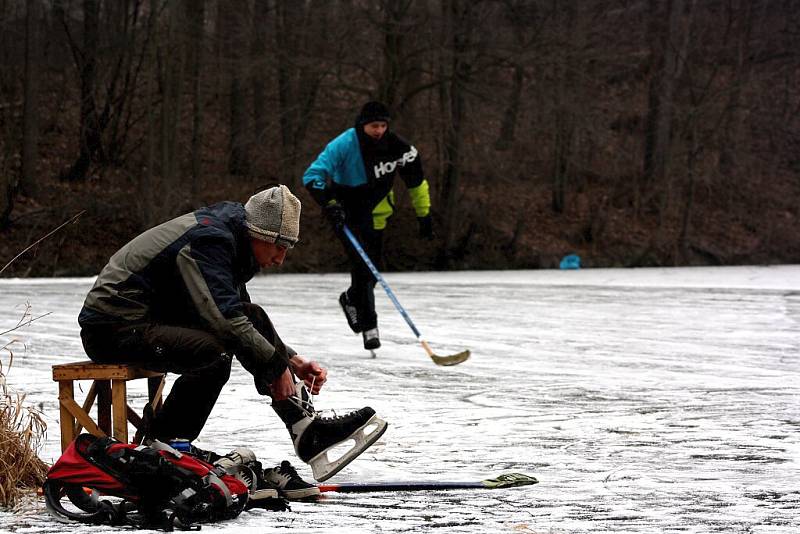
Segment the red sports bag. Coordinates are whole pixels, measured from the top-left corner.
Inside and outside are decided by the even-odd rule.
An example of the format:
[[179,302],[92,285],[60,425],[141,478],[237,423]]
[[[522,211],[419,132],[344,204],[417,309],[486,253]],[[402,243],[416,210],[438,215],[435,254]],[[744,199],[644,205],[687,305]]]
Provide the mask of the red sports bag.
[[[171,531],[174,527],[196,530],[194,523],[214,521],[236,517],[244,509],[248,499],[248,487],[240,480],[205,462],[164,445],[157,448],[121,443],[111,438],[99,438],[89,434],[81,434],[67,449],[49,471],[43,488],[48,510],[59,520],[67,522],[72,520],[102,524],[133,524],[140,527],[161,528]],[[74,505],[72,511],[64,507],[63,496]],[[116,499],[99,499],[98,495],[118,497]]]

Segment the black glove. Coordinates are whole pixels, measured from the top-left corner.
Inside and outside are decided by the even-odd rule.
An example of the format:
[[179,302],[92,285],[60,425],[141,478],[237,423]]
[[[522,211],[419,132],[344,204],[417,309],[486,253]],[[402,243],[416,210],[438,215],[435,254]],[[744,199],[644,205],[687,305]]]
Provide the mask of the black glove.
[[432,219],[430,214],[422,217],[417,217],[419,228],[419,237],[423,239],[429,240],[433,240],[434,236],[432,225]]
[[336,202],[329,204],[324,207],[324,214],[336,231],[342,231],[345,224],[346,216],[344,208]]

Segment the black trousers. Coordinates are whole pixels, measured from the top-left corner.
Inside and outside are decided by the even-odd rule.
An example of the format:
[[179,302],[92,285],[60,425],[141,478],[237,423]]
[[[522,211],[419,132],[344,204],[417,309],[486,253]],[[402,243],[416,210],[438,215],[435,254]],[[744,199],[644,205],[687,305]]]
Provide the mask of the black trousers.
[[[229,379],[233,355],[216,336],[198,328],[143,322],[143,323],[112,326],[95,326],[82,328],[81,335],[85,351],[92,360],[99,363],[120,363],[135,364],[147,369],[172,373],[180,375],[173,385],[163,407],[154,417],[147,432],[148,436],[163,441],[178,438],[192,440],[196,439],[204,426],[225,384]],[[277,354],[285,354],[286,349],[265,311],[258,305],[246,303],[243,310],[255,327],[276,349]],[[300,418],[290,406],[282,406],[286,416],[280,412],[281,418],[295,419]],[[289,404],[282,400],[281,405]]]
[[[346,235],[342,232],[339,237],[348,256],[350,266],[351,284],[347,291],[348,300],[357,308],[359,325],[362,332],[377,327],[377,315],[375,311],[374,289],[377,281]],[[360,220],[353,224],[351,229],[367,255],[378,270],[383,269],[383,231],[372,229],[372,216],[370,212],[368,219]]]

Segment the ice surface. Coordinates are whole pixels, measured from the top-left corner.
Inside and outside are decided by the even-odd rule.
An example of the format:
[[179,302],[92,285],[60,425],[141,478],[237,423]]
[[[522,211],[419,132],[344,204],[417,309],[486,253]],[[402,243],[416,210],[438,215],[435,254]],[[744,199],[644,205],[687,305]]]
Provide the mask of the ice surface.
[[[386,279],[435,352],[443,355],[470,348],[473,358],[457,367],[435,367],[378,285],[376,292],[383,346],[373,360],[347,326],[336,301],[349,276],[265,274],[248,285],[254,300],[265,306],[283,338],[300,353],[328,365],[330,376],[316,406],[342,411],[370,404],[390,424],[386,434],[372,448],[330,481],[479,480],[510,471],[536,475],[540,484],[517,489],[377,494],[331,494],[319,503],[293,503],[291,512],[247,511],[234,521],[202,527],[204,532],[454,532],[458,533],[693,532],[797,533],[800,523],[800,266],[430,273],[386,273]],[[15,326],[29,301],[33,315],[51,314],[0,338],[0,345],[17,338],[8,382],[43,410],[50,427],[41,456],[50,463],[59,455],[57,388],[51,378],[50,365],[83,359],[76,318],[92,279],[0,280],[0,332]],[[308,479],[311,470],[296,459],[285,429],[264,400],[255,393],[250,377],[236,363],[229,383],[197,444],[223,452],[236,446],[249,446],[267,464],[289,458]],[[0,512],[0,532],[40,533],[66,530],[51,520],[41,504],[21,513]],[[129,396],[139,408],[145,400],[144,384],[129,383]],[[77,526],[70,531],[80,534],[115,531],[110,527]]]

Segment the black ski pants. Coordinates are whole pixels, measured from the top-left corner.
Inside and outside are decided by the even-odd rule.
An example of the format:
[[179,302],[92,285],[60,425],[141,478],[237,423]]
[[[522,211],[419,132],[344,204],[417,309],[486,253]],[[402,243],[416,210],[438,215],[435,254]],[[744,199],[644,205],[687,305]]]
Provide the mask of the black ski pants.
[[[353,245],[343,232],[337,233],[347,253],[350,265],[351,284],[347,291],[348,300],[355,306],[358,312],[358,319],[360,330],[365,331],[377,327],[377,316],[375,309],[374,288],[377,281]],[[378,269],[382,269],[383,231],[372,229],[372,216],[370,212],[360,220],[355,220],[351,229],[369,258]],[[350,224],[350,214],[348,214],[348,224]]]
[[[82,329],[81,336],[86,353],[94,362],[135,364],[147,369],[180,375],[175,382],[160,411],[156,413],[147,430],[148,437],[166,441],[176,438],[195,440],[204,426],[222,390],[230,375],[232,354],[216,336],[204,330],[182,326],[144,322],[112,326],[91,326]],[[254,326],[276,349],[279,354],[286,349],[265,311],[258,305],[246,303],[243,310]]]

